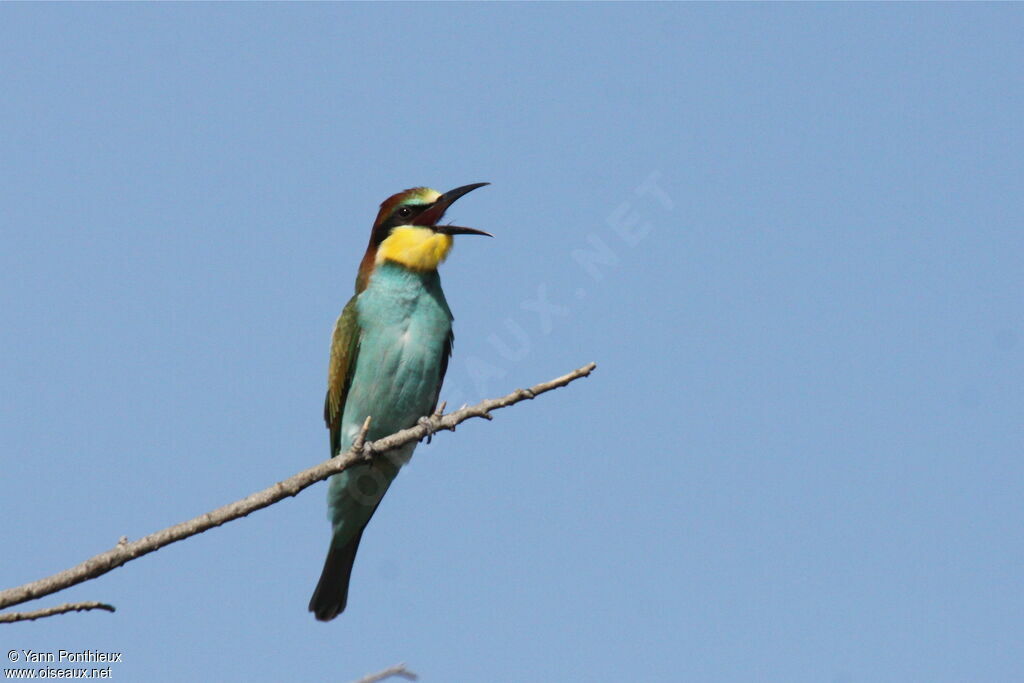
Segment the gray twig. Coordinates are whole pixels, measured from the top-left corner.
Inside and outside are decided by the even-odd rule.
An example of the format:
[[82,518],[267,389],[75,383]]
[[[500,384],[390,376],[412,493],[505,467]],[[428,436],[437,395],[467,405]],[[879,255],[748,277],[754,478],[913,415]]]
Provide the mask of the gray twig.
[[388,668],[373,674],[368,675],[355,681],[354,683],[376,683],[391,677],[400,677],[410,681],[414,681],[418,680],[418,676],[407,669],[405,664],[401,663]]
[[104,603],[92,601],[90,602],[68,603],[61,605],[28,612],[13,612],[0,614],[0,623],[10,623],[18,621],[29,621],[37,619],[75,611],[104,610],[110,612],[115,612],[116,610],[114,606]]

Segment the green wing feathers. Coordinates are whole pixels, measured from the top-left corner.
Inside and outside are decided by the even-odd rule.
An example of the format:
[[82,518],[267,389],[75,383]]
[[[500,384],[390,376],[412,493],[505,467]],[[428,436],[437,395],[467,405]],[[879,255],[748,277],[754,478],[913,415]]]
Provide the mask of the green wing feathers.
[[346,305],[336,323],[332,339],[328,377],[328,387],[325,400],[324,417],[327,426],[330,431],[330,445],[332,457],[339,453],[341,440],[341,423],[346,399],[359,347],[360,331],[357,316],[356,296],[353,296]]
[[444,345],[441,356],[439,373],[437,387],[434,397],[432,412],[436,412],[441,389],[444,381],[453,347],[454,337],[454,333],[450,331]]

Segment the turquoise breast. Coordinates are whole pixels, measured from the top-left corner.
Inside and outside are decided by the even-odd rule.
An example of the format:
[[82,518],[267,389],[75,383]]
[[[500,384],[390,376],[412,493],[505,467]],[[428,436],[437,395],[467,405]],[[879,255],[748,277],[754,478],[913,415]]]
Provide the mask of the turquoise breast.
[[[432,412],[437,399],[442,361],[448,349],[452,317],[440,285],[437,271],[417,272],[387,262],[377,267],[367,287],[356,300],[361,332],[358,352],[341,424],[341,452],[350,447],[367,416],[373,416],[367,439],[377,439],[416,424],[419,418]],[[361,529],[398,471],[411,457],[416,444],[412,443],[388,454],[372,466],[357,466],[331,478],[328,496],[336,532],[342,526]]]
[[357,300],[361,338],[349,394],[347,398],[342,421],[342,449],[349,447],[367,415],[373,416],[368,438],[379,438],[412,425],[421,417],[433,409],[440,380],[440,369],[450,333],[452,317],[440,286],[437,271],[415,272],[394,264],[379,265],[366,288]]

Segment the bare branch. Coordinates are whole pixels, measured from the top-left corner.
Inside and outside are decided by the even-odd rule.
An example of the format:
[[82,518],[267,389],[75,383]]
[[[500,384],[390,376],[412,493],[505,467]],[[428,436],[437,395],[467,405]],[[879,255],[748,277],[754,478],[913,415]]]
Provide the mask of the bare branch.
[[354,683],[376,683],[391,677],[400,677],[412,681],[418,680],[418,676],[407,669],[405,664],[401,663],[388,668],[376,673],[368,675],[355,681]]
[[372,416],[367,416],[351,447],[351,451],[358,454],[363,452],[366,437],[370,427],[372,419]]
[[11,623],[19,621],[29,621],[37,619],[75,611],[102,610],[110,612],[115,612],[116,610],[114,606],[105,603],[95,602],[80,602],[78,603],[68,603],[61,605],[28,612],[15,612],[0,614],[0,623]]
[[[122,537],[114,547],[62,572],[16,587],[0,591],[0,609],[46,596],[100,576],[128,562],[173,543],[242,517],[298,493],[312,485],[357,464],[376,458],[387,452],[441,430],[454,431],[458,424],[473,417],[491,418],[490,411],[515,404],[551,390],[562,387],[579,378],[588,376],[597,366],[591,363],[570,373],[527,389],[518,389],[503,397],[485,400],[473,406],[465,407],[442,416],[435,414],[415,426],[369,443],[363,443],[370,420],[364,423],[359,440],[360,449],[351,448],[347,451],[261,491],[192,519],[156,532],[132,542]],[[3,617],[0,622],[14,620]]]

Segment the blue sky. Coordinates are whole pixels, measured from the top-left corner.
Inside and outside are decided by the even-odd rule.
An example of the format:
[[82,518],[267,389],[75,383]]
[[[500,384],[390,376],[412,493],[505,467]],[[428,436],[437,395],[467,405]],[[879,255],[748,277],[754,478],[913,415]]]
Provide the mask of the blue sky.
[[325,626],[305,612],[328,540],[323,487],[144,558],[39,605],[66,600],[111,601],[119,612],[72,615],[0,629],[0,649],[122,651],[115,680],[348,680],[403,660],[426,681],[973,681],[1023,678],[1024,292],[1024,9],[1018,4],[543,4],[97,4],[0,7],[0,387],[2,586],[18,585],[260,489],[329,455],[321,414],[330,328],[347,298],[378,202],[403,187],[494,183],[460,201],[448,217],[495,233],[495,240],[462,238],[441,273],[456,320],[456,346],[444,394],[451,402],[476,401],[598,361],[592,378],[420,446],[363,537],[347,613]]

